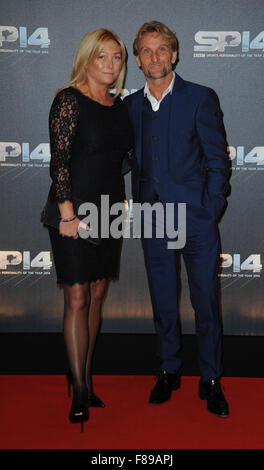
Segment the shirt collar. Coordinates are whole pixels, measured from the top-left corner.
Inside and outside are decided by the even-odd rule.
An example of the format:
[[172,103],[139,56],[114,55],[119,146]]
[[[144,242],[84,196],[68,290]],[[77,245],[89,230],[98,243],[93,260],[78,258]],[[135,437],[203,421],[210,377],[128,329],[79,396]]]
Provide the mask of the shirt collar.
[[[173,77],[167,89],[164,91],[162,96],[160,100],[158,101],[161,101],[168,93],[172,94],[172,90],[174,85],[175,79],[175,73],[176,72],[172,71]],[[150,96],[155,99],[157,99],[151,95],[147,81],[144,88],[144,96],[150,97]]]

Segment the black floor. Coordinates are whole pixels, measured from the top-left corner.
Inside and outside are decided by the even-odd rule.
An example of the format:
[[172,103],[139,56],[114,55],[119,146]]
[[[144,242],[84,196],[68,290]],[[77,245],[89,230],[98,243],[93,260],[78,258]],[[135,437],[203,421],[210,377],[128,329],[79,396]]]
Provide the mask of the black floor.
[[[68,368],[67,358],[62,333],[1,333],[0,338],[0,374],[63,374]],[[101,333],[98,339],[94,361],[94,373],[101,374],[156,374],[159,368],[159,363],[156,354],[156,336],[152,334],[119,334]],[[224,376],[245,377],[264,377],[263,361],[264,353],[264,337],[238,336],[224,336],[223,341],[224,358]],[[198,354],[195,335],[183,335],[182,348],[183,366],[182,375],[199,375],[197,359]]]

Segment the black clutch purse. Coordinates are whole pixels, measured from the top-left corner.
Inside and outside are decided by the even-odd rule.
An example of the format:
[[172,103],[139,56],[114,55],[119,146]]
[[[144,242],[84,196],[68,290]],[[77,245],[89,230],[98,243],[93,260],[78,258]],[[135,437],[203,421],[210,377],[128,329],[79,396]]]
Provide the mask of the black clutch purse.
[[[59,230],[60,218],[61,218],[59,209],[57,201],[52,201],[50,197],[49,197],[42,211],[41,216],[41,221],[45,226],[52,227]],[[101,237],[93,236],[93,231],[91,226],[91,231],[85,231],[85,235],[88,235],[88,237],[81,237],[81,239],[94,245],[100,245],[101,241],[102,241]],[[79,199],[73,198],[72,202],[75,213],[81,221],[84,216],[80,217],[78,214],[80,205],[86,202]],[[100,208],[97,207],[98,211],[98,219],[100,219]],[[100,220],[98,220],[99,224],[100,226]],[[80,229],[83,230],[85,229]]]
[[131,171],[133,166],[133,161],[135,157],[134,148],[132,148],[128,151],[127,151],[124,157],[122,164],[122,175],[124,175]]
[[[53,201],[49,193],[48,199],[42,211],[41,216],[41,221],[45,226],[52,227],[58,230],[61,217],[57,201]],[[94,245],[98,245],[102,242],[102,238],[99,236],[94,236],[94,233],[100,233],[101,225],[101,210],[97,204],[98,224],[97,230],[93,230],[92,226],[90,232],[84,229],[80,229],[86,236],[81,238],[86,241]],[[133,163],[134,154],[134,150],[132,147],[125,155],[123,160],[122,171],[122,175],[124,175],[132,169]],[[80,205],[86,202],[74,197],[73,197],[72,201],[74,212],[81,221],[87,215],[81,216],[79,214],[79,209]]]

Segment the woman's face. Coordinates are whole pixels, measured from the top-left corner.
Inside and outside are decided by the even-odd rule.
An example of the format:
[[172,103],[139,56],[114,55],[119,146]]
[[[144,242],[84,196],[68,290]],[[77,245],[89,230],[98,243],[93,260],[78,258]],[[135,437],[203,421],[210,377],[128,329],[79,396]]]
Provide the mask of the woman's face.
[[105,44],[97,56],[92,63],[87,66],[87,73],[88,79],[93,81],[95,84],[108,86],[112,84],[118,78],[122,65],[121,55],[121,51],[120,47],[116,41],[112,40],[108,40]]

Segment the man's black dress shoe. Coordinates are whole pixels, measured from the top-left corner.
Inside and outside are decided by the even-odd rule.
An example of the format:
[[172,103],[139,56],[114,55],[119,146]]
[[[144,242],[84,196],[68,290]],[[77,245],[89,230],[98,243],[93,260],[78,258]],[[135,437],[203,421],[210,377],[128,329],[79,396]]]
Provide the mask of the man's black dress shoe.
[[159,374],[157,378],[157,382],[150,395],[149,400],[149,404],[160,404],[165,402],[169,400],[171,396],[172,391],[177,390],[180,386],[180,373],[169,373],[163,370]]
[[203,383],[200,379],[199,386],[199,397],[203,400],[207,400],[207,407],[210,412],[216,415],[221,417],[225,417],[229,416],[229,409],[228,405],[221,388],[221,384],[217,378],[205,382]]

